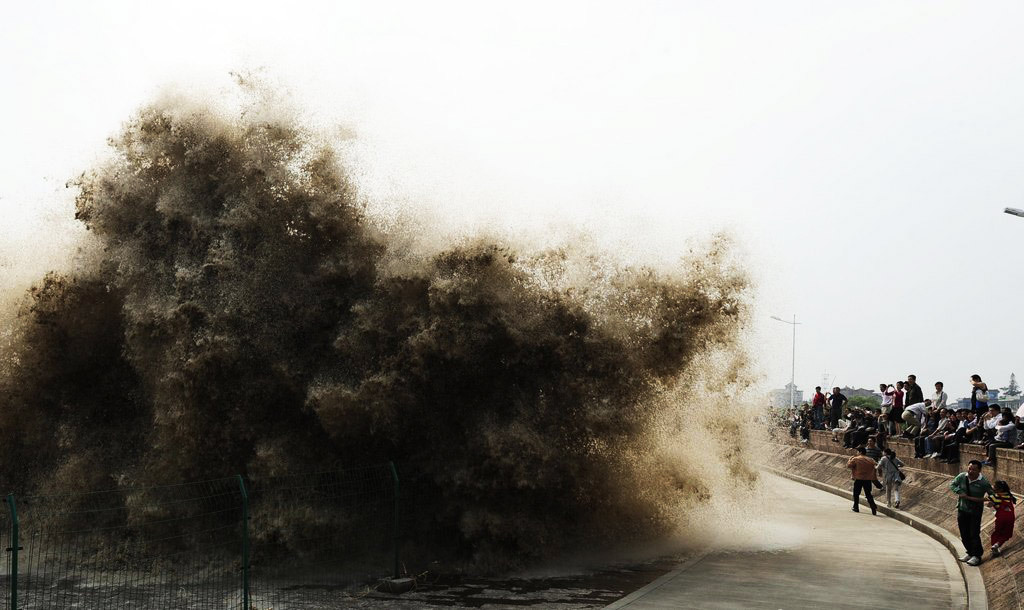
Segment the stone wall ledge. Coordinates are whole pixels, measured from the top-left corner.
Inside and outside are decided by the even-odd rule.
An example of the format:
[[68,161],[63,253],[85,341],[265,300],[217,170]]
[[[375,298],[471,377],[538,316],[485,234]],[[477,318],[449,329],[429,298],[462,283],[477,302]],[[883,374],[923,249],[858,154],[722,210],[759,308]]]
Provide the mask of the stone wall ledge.
[[[891,438],[888,442],[895,451],[897,456],[908,468],[952,476],[966,470],[967,463],[973,459],[984,461],[987,457],[984,446],[969,444],[961,445],[959,463],[947,464],[935,459],[919,459],[914,457],[914,443],[911,439]],[[1020,450],[997,448],[995,465],[983,467],[983,474],[991,481],[1005,479],[1015,494],[1024,497],[1024,451]],[[842,446],[840,434],[838,442],[832,441],[832,432],[820,431],[811,431],[809,441],[803,444],[797,439],[789,437],[785,430],[779,430],[775,440],[782,444],[810,449],[838,455],[852,456],[858,453],[853,449],[847,449]]]

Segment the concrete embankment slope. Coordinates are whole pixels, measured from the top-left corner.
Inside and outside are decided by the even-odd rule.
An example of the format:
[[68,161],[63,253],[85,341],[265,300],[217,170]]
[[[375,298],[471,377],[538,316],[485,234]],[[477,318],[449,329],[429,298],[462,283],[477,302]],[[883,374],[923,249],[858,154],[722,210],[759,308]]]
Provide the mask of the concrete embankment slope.
[[[766,473],[765,510],[752,518],[764,520],[764,526],[776,533],[775,542],[767,547],[727,552],[712,548],[642,589],[608,607],[612,609],[643,610],[690,608],[715,609],[755,608],[769,610],[815,608],[846,609],[877,608],[966,608],[968,597],[955,558],[941,543],[901,522],[881,515],[872,517],[870,510],[852,513],[849,502],[840,496]],[[878,538],[878,545],[867,542]]]
[[[960,464],[945,464],[931,460],[913,459],[913,446],[908,440],[896,439],[891,443],[899,458],[907,464],[905,470],[907,477],[902,489],[901,511],[928,521],[959,537],[956,522],[956,500],[947,487],[953,475],[966,469],[966,462],[972,459],[983,459],[981,446],[963,447]],[[779,437],[777,449],[772,451],[769,465],[777,469],[842,489],[850,488],[850,478],[845,462],[854,451],[841,448],[841,444],[832,442],[830,433],[813,432],[809,443],[801,444],[783,435]],[[989,608],[1023,608],[1021,591],[1024,584],[1024,538],[1020,516],[1024,509],[1023,503],[1018,509],[1018,521],[1014,538],[1005,546],[1005,555],[992,561],[986,552],[984,563],[978,569],[984,581]],[[991,480],[1006,479],[1014,491],[1024,491],[1024,451],[998,450],[997,470],[986,466],[982,473]],[[983,524],[982,540],[986,548],[992,525],[991,515],[987,512]]]

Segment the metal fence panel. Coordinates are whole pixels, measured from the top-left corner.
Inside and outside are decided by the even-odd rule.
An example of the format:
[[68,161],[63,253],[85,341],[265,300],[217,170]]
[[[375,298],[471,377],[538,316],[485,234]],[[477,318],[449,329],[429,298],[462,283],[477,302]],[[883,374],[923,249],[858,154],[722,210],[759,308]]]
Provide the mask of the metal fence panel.
[[191,610],[242,608],[239,580],[242,537],[241,495],[235,477],[173,486],[116,490],[74,495],[26,496],[16,498],[21,545],[16,583],[19,609],[91,608],[99,610],[117,608],[176,609]]
[[0,576],[0,609],[54,610],[67,608],[173,610],[331,608],[398,571],[399,496],[397,473],[391,464],[245,481],[241,476],[169,486],[121,489],[69,495],[7,496],[7,510],[0,512],[0,543],[6,551]]

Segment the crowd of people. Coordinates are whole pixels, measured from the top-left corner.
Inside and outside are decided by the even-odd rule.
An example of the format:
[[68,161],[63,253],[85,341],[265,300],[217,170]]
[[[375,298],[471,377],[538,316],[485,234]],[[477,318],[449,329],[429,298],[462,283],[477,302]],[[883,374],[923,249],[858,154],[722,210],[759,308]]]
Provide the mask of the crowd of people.
[[[908,376],[906,381],[879,385],[882,401],[879,409],[848,407],[848,400],[837,387],[826,395],[817,387],[811,403],[790,413],[790,434],[795,437],[798,433],[803,442],[807,442],[811,429],[831,430],[834,441],[848,448],[867,447],[869,439],[873,439],[874,451],[881,452],[890,437],[911,438],[915,444],[915,457],[940,460],[949,463],[959,463],[959,449],[962,444],[976,444],[986,446],[987,459],[981,465],[986,466],[995,464],[997,448],[1024,449],[1024,404],[1015,411],[988,403],[988,388],[979,375],[972,375],[971,407],[956,409],[948,406],[948,396],[941,381],[934,383],[934,393],[927,399],[914,374]],[[871,457],[879,459],[880,454]]]
[[997,448],[1024,449],[1024,404],[1016,412],[988,402],[988,388],[979,375],[972,375],[971,408],[950,409],[943,383],[936,381],[934,394],[926,398],[914,375],[908,375],[907,380],[878,386],[883,399],[879,409],[847,408],[848,399],[836,387],[827,395],[818,387],[810,405],[790,413],[790,434],[807,443],[811,429],[831,429],[833,442],[858,451],[847,463],[853,480],[853,512],[860,512],[860,497],[862,493],[874,516],[878,512],[871,488],[884,489],[887,506],[898,509],[900,505],[900,487],[906,476],[901,469],[904,465],[887,442],[892,437],[913,438],[916,458],[941,460],[948,463],[959,463],[961,445],[970,443],[987,446],[986,461],[970,460],[966,471],[955,476],[948,487],[958,497],[957,524],[966,553],[959,560],[975,567],[981,563],[984,550],[981,540],[981,523],[985,504],[994,510],[995,524],[990,540],[992,557],[998,557],[1004,544],[1012,537],[1016,501],[1006,481],[989,482],[981,473],[982,466],[995,464]]

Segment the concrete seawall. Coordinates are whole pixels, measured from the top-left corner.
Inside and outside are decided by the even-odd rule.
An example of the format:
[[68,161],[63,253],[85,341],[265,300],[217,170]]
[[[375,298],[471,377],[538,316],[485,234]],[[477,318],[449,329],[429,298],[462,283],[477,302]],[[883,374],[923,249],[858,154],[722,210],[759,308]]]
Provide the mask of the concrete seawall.
[[[956,521],[956,499],[948,488],[951,477],[966,469],[966,463],[972,459],[984,459],[984,447],[974,445],[962,446],[960,464],[946,464],[933,460],[914,459],[913,441],[892,438],[891,445],[906,466],[907,479],[902,488],[901,510],[932,523],[958,536]],[[843,489],[851,487],[846,461],[854,452],[831,440],[831,433],[814,431],[808,443],[799,443],[780,430],[777,436],[777,450],[772,452],[769,465],[780,470]],[[1024,534],[1019,516],[1024,510],[1023,503],[1018,509],[1018,521],[1014,537],[1005,547],[1005,556],[991,560],[986,552],[984,563],[978,568],[985,583],[989,608],[1024,608]],[[996,468],[984,467],[983,474],[991,480],[1005,479],[1017,495],[1024,496],[1024,452],[999,449]],[[983,521],[982,541],[987,549],[992,526],[992,516],[990,510]]]

